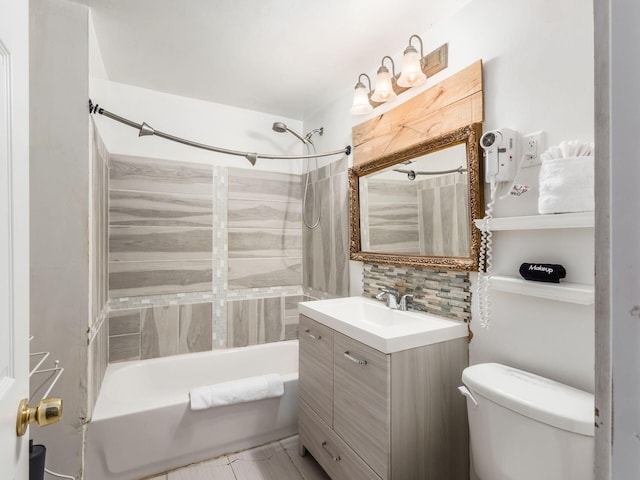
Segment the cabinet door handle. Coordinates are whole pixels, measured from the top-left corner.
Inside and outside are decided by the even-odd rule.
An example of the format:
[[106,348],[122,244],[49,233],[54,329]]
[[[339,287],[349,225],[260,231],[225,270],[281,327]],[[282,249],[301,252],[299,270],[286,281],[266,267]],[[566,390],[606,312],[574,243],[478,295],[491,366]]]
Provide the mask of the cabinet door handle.
[[322,447],[325,451],[332,459],[333,461],[337,462],[341,460],[341,457],[339,456],[334,455],[328,448],[327,445],[327,441],[323,441],[321,445]]
[[349,350],[343,353],[345,357],[353,362],[359,364],[357,365],[365,366],[367,365],[367,361],[365,360],[359,359],[350,354]]
[[306,329],[305,332],[305,334],[315,340],[320,340],[322,337],[319,335],[315,335],[311,333],[310,329]]

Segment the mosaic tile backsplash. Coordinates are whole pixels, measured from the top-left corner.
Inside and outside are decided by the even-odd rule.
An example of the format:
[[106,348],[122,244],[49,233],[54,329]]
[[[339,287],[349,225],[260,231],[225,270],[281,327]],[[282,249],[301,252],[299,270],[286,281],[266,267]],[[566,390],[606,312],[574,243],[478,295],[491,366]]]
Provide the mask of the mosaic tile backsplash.
[[365,263],[363,267],[363,296],[373,298],[379,293],[381,287],[391,287],[402,293],[414,293],[414,299],[409,305],[409,309],[430,313],[444,317],[467,322],[471,319],[471,296],[469,276],[467,272],[450,271],[372,263]]

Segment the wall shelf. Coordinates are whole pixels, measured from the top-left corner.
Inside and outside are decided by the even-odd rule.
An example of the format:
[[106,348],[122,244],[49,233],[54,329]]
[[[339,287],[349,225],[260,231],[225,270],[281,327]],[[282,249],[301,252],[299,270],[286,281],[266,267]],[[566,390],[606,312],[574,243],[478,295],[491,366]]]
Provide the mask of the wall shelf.
[[574,283],[564,283],[556,284],[540,282],[527,281],[520,278],[507,276],[491,276],[491,287],[493,290],[530,296],[585,305],[593,305],[595,294],[593,285],[580,284]]
[[[594,227],[594,212],[582,212],[578,213],[536,215],[509,217],[500,217],[491,219],[491,231],[508,230],[524,230],[547,229],[586,228],[590,228]],[[484,219],[478,219],[474,221],[477,228],[483,230]]]

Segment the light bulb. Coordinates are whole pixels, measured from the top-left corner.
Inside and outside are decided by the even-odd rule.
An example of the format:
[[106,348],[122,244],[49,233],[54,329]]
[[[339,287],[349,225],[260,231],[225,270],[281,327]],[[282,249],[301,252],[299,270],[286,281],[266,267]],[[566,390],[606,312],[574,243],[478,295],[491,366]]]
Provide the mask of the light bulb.
[[383,65],[378,69],[376,78],[375,89],[371,97],[373,101],[383,103],[396,98],[397,96],[393,89],[391,77],[388,69]]
[[366,88],[364,84],[360,82],[356,85],[354,93],[353,103],[352,107],[350,111],[353,115],[363,115],[368,113],[373,110],[373,106],[370,104],[368,94]]
[[396,84],[403,87],[414,87],[423,84],[427,79],[426,75],[422,72],[420,56],[413,46],[409,45],[404,52],[401,73]]

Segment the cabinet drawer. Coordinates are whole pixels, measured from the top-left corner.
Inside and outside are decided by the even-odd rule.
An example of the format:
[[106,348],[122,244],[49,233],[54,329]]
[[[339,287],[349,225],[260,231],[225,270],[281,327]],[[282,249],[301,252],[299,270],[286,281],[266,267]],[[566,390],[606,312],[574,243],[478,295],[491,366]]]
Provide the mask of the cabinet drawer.
[[303,400],[299,404],[299,440],[301,445],[309,451],[332,479],[337,480],[381,480],[353,450],[324,423]]
[[389,356],[336,332],[334,338],[334,429],[377,474],[384,479],[388,478],[390,450],[390,365]]
[[299,395],[320,417],[327,425],[331,426],[333,418],[333,330],[300,314],[299,323]]

